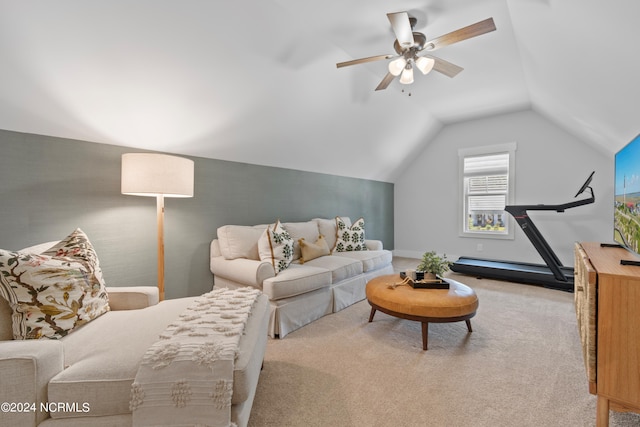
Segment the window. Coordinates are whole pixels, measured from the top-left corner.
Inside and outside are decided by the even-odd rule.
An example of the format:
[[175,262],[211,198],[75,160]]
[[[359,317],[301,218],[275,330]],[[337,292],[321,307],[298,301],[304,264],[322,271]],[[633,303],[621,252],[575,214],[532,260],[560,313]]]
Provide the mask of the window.
[[461,193],[460,235],[467,237],[480,237],[513,239],[513,220],[510,214],[504,210],[505,206],[513,203],[514,170],[516,143],[501,145],[459,150]]

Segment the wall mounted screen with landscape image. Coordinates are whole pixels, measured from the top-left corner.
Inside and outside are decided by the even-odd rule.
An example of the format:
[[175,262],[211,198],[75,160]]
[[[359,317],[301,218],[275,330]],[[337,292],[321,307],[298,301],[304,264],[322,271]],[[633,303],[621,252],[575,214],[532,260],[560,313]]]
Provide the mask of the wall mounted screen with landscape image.
[[640,245],[640,134],[615,154],[614,213],[614,240],[635,253],[639,253]]

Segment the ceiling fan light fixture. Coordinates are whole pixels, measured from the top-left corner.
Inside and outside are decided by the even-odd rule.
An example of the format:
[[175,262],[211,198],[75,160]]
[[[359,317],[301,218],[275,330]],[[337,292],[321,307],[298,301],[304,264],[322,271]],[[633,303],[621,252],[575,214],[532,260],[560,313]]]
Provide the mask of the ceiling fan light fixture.
[[425,57],[418,57],[415,61],[416,67],[425,75],[429,73],[433,68],[435,64],[435,60],[431,58]]
[[401,84],[411,84],[414,82],[413,71],[413,70],[410,64],[407,64],[406,68],[403,71],[399,81],[400,81]]
[[393,48],[398,56],[391,54],[378,55],[337,63],[337,68],[382,60],[391,60],[387,65],[389,70],[375,89],[377,91],[386,89],[396,77],[400,77],[400,83],[406,85],[414,83],[413,63],[425,75],[434,70],[448,77],[454,77],[463,70],[463,68],[437,57],[429,55],[417,56],[423,51],[432,51],[497,30],[493,18],[483,20],[427,41],[425,34],[414,31],[417,20],[413,18],[406,12],[387,13],[387,15],[396,38],[393,44]]
[[391,74],[396,77],[402,73],[405,68],[407,62],[406,61],[404,57],[400,57],[390,62],[388,66],[388,69]]

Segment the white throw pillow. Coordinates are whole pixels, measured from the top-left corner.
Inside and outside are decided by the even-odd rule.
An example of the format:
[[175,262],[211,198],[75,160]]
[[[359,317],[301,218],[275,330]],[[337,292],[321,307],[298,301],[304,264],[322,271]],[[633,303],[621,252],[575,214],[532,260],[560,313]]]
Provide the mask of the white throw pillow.
[[336,217],[336,224],[337,230],[335,250],[337,252],[366,251],[367,249],[365,242],[365,236],[364,219],[360,218],[349,227],[341,217]]
[[273,226],[269,226],[263,233],[258,242],[260,260],[271,262],[276,274],[286,269],[293,260],[293,250],[294,242],[287,231],[278,220]]

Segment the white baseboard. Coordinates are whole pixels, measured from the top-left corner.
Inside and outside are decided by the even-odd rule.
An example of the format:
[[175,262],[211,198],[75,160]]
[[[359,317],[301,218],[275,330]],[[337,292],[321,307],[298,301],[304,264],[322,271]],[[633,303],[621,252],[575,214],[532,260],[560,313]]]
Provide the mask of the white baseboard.
[[[394,249],[392,252],[394,257],[410,258],[417,259],[421,259],[424,253],[423,251],[416,251],[408,250]],[[451,254],[446,254],[448,260],[452,261],[456,261],[459,257],[459,255]]]
[[424,253],[419,251],[401,250],[395,250],[395,248],[392,252],[394,257],[410,258],[417,259],[421,259],[423,254]]

